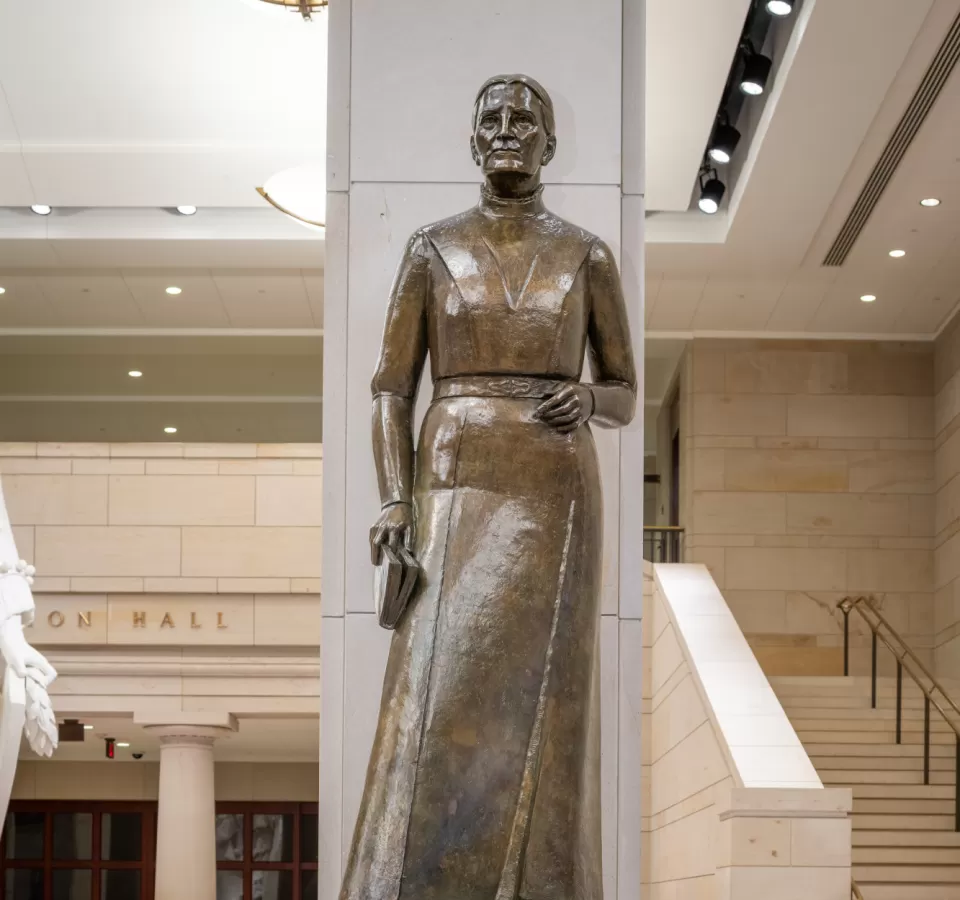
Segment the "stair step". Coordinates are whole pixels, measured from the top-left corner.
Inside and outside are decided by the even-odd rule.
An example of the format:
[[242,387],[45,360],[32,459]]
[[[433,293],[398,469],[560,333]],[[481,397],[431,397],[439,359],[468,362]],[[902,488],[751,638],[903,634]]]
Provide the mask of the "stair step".
[[854,847],[913,847],[930,848],[945,847],[952,848],[960,852],[960,834],[952,829],[943,831],[863,830],[853,830],[852,843]]
[[881,882],[885,884],[898,883],[902,885],[907,884],[934,883],[939,884],[960,884],[960,865],[952,866],[931,865],[924,866],[872,865],[853,867],[853,878],[859,883]]
[[[836,756],[879,756],[923,758],[923,745],[919,743],[871,743],[842,741],[838,742],[807,742],[801,737],[809,757]],[[931,743],[931,757],[949,759],[952,763],[955,757],[955,747],[951,744],[941,744]]]
[[854,813],[852,817],[853,830],[868,829],[887,831],[897,830],[926,831],[945,831],[954,827],[955,821],[953,815],[921,815],[861,813]]
[[[803,744],[831,743],[864,744],[896,744],[894,730],[885,731],[847,730],[804,730],[795,727],[797,735]],[[956,735],[951,731],[945,733],[931,730],[931,744],[950,747],[951,751],[955,753]],[[922,730],[905,730],[902,734],[901,744],[923,746],[924,736]]]
[[[831,723],[828,727],[833,727],[837,721],[846,721],[852,724],[861,720],[885,723],[885,727],[895,728],[896,714],[895,708],[884,708],[872,709],[867,704],[864,708],[800,707],[792,709],[784,707],[793,723],[810,720],[826,720]],[[905,728],[907,722],[917,723],[914,727],[922,727],[924,715],[923,709],[902,709],[901,714]],[[949,729],[949,725],[935,711],[931,716],[931,723],[933,727]]]
[[[922,772],[922,754],[918,756],[871,756],[863,755],[859,756],[817,755],[810,753],[811,762],[817,769],[852,770],[873,770],[882,771],[905,770]],[[953,772],[954,760],[948,757],[940,757],[932,756],[930,761],[931,771]]]
[[908,799],[886,798],[855,798],[853,808],[855,814],[861,813],[866,814],[876,813],[889,814],[920,815],[952,815],[955,811],[955,801],[951,799]]
[[[836,731],[841,723],[844,731],[854,731],[868,733],[880,732],[895,737],[896,731],[895,712],[866,710],[869,716],[851,717],[848,712],[842,717],[833,718],[827,717],[811,717],[789,716],[792,725],[797,732]],[[902,718],[901,729],[903,734],[923,734],[924,727],[922,714],[917,715],[911,711],[913,718]],[[956,735],[950,725],[940,717],[930,722],[931,733]]]
[[889,865],[910,866],[943,865],[960,866],[960,847],[899,847],[879,846],[877,847],[853,847],[853,862],[855,866],[872,865]]
[[881,798],[886,799],[955,800],[955,785],[892,784],[888,783],[863,783],[852,785],[854,799],[874,799]]
[[860,883],[860,888],[865,900],[960,900],[960,886],[948,884],[944,885],[936,885],[932,884],[911,886],[909,894],[905,894],[903,884],[866,884]]

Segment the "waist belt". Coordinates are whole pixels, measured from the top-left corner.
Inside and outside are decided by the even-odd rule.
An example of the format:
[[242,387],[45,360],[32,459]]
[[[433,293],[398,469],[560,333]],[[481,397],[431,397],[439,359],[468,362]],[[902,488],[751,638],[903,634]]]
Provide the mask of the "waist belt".
[[455,397],[487,397],[525,399],[541,399],[551,395],[564,386],[573,382],[568,379],[554,379],[517,376],[475,375],[439,379],[434,383],[433,400]]

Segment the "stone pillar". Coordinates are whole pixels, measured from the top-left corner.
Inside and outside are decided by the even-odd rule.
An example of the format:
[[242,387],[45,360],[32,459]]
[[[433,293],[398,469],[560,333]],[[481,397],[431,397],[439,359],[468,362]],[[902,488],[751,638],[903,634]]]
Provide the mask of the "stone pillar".
[[[370,381],[379,348],[389,287],[405,241],[415,229],[476,204],[481,177],[469,154],[470,119],[476,90],[490,74],[524,71],[546,85],[556,105],[559,152],[544,174],[546,204],[553,211],[601,236],[619,256],[640,377],[643,369],[643,152],[644,0],[488,0],[484,3],[426,0],[338,0],[329,6],[328,128],[328,193],[325,276],[323,597],[320,768],[320,900],[336,900],[360,800],[378,709],[389,634],[378,627],[373,606],[373,575],[366,537],[379,506],[370,442]],[[642,605],[643,401],[633,426],[618,433],[597,431],[605,493],[605,552],[601,641],[604,866],[605,900],[638,897],[640,879],[640,620]]]
[[230,733],[230,728],[203,724],[147,725],[147,730],[158,736],[161,744],[158,804],[155,900],[211,900],[216,893],[214,758],[214,740]]

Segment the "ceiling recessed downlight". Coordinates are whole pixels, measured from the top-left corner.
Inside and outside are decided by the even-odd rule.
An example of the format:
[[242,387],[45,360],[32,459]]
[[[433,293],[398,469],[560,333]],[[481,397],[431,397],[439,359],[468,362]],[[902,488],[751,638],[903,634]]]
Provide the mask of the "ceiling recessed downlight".
[[139,378],[143,375],[142,371],[138,370],[131,370],[128,372],[128,376],[134,378]]
[[177,433],[177,428],[173,426],[166,426],[163,431],[168,434],[173,434]]
[[83,726],[85,731],[90,731],[94,730],[94,726],[91,724],[86,724]]
[[5,288],[1,287],[0,288],[0,295],[4,294],[6,292]]
[[926,207],[930,208],[939,206],[941,203],[940,199],[930,197],[932,198],[925,198],[920,201],[920,205]]
[[128,748],[132,745],[128,742],[117,742],[116,746],[119,748]]
[[178,295],[182,293],[182,289],[177,286],[167,286],[165,292],[169,295]]
[[890,250],[888,255],[893,258],[900,258],[906,256],[906,251],[902,249],[894,249]]
[[869,303],[873,302],[877,299],[875,295],[869,294],[865,294],[860,297],[861,302]]
[[187,216],[191,216],[196,214],[198,210],[197,206],[187,205],[182,205],[176,207],[177,212],[182,215]]
[[52,206],[41,204],[35,204],[30,207],[31,211],[38,215],[44,216],[52,214]]

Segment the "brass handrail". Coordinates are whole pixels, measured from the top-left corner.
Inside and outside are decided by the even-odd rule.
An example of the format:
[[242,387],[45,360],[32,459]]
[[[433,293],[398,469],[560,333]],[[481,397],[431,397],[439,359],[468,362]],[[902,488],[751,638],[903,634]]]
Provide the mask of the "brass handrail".
[[[937,710],[960,740],[960,729],[936,700],[933,695],[933,690],[926,687],[917,675],[906,662],[907,658],[920,669],[923,674],[960,719],[960,709],[933,675],[897,631],[873,605],[867,596],[845,597],[838,606],[846,614],[855,609],[867,624],[871,631],[894,655],[930,702]],[[898,652],[880,631],[881,627],[886,628],[900,646],[903,652]],[[861,604],[865,605],[880,624],[871,622],[866,612],[861,608]]]
[[658,531],[677,532],[681,532],[686,529],[682,526],[653,526],[643,525],[643,531],[657,532]]
[[865,900],[856,881],[852,879],[851,884],[851,892],[853,900]]

